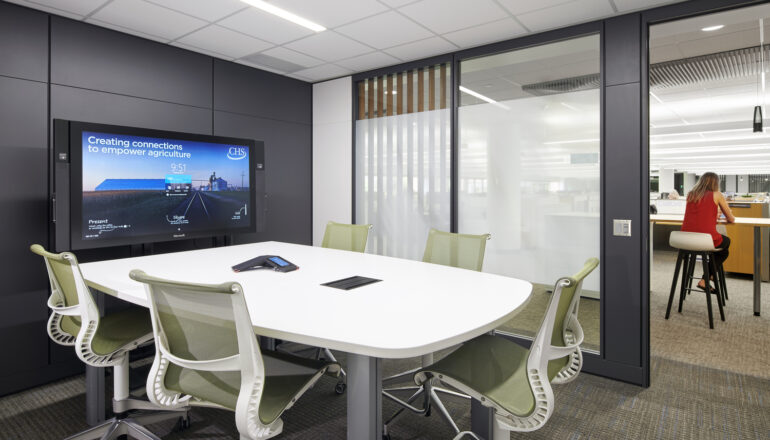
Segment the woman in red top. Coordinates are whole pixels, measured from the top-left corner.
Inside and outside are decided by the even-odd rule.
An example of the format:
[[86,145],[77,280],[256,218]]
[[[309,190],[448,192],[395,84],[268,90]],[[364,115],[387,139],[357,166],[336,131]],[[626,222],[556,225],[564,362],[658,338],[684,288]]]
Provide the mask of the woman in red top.
[[[707,172],[701,176],[697,183],[688,194],[685,215],[681,230],[688,232],[708,233],[712,236],[715,247],[722,249],[714,254],[717,266],[721,265],[727,258],[729,254],[730,239],[726,236],[718,233],[716,227],[718,215],[720,209],[728,222],[733,223],[735,219],[725,198],[719,190],[719,176],[712,172]],[[705,290],[705,280],[701,279],[697,287]]]

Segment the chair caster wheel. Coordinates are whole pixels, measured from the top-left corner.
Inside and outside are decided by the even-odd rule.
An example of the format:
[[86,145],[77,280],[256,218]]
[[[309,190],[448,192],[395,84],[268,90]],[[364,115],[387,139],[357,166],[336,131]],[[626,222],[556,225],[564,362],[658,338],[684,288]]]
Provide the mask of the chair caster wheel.
[[338,382],[335,386],[334,390],[336,394],[341,395],[345,393],[347,387],[346,383],[342,382]]
[[383,434],[382,436],[382,440],[391,440],[391,438],[390,434]]
[[431,408],[428,408],[424,415],[426,417],[430,417],[431,413]]
[[176,423],[172,430],[172,432],[178,432],[183,431],[189,428],[191,424],[190,415],[186,415],[179,418]]

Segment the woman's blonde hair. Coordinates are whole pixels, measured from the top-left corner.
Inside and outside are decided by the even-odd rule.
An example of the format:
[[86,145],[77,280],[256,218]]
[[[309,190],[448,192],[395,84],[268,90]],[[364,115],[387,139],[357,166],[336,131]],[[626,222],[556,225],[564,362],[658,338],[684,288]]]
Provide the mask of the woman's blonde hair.
[[720,188],[719,186],[720,182],[717,174],[712,172],[707,172],[701,176],[696,184],[688,194],[687,197],[687,202],[697,203],[703,198],[708,191],[718,192]]

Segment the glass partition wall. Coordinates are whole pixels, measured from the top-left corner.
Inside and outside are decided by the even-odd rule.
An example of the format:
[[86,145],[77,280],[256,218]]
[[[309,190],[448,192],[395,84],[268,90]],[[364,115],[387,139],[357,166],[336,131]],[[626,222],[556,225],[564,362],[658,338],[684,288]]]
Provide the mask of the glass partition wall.
[[356,84],[357,106],[355,129],[355,218],[357,223],[370,223],[374,225],[369,238],[369,251],[378,254],[418,260],[422,258],[428,232],[431,227],[446,231],[450,229],[451,178],[450,174],[451,154],[450,111],[451,65],[444,63],[365,79]]
[[[557,279],[578,272],[587,258],[600,256],[600,120],[600,36],[596,34],[462,61],[459,65],[458,152],[458,231],[465,233],[491,233],[492,239],[488,242],[484,267],[485,271],[528,280],[537,285],[533,297],[526,309],[501,330],[530,338],[537,331],[552,288]],[[598,268],[584,282],[580,308],[580,320],[586,333],[584,349],[600,350],[599,302],[600,277]]]

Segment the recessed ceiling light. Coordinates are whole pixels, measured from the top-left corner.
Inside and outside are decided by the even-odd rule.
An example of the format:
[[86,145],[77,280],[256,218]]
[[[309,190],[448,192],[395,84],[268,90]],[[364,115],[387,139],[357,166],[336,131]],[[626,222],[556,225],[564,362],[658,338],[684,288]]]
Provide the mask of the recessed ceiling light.
[[318,24],[280,8],[262,0],[241,0],[241,1],[257,8],[304,27],[317,32],[321,32],[326,30],[326,28]]
[[510,110],[510,108],[486,96],[467,88],[463,86],[459,86],[460,91],[475,97],[479,99],[489,103],[506,110]]
[[702,31],[707,32],[715,31],[723,28],[725,26],[723,25],[715,25],[713,26],[705,27],[701,29]]

